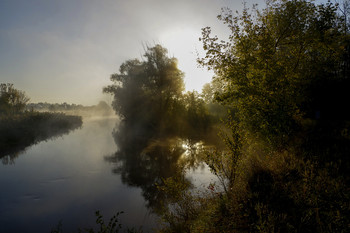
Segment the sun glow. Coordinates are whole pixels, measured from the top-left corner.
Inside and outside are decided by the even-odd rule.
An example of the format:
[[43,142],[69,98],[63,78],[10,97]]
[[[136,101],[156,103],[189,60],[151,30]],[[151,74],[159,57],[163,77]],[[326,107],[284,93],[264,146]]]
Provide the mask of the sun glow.
[[196,91],[201,92],[203,85],[211,81],[213,74],[212,72],[208,71],[204,68],[198,67],[197,61],[198,56],[203,56],[204,52],[202,48],[202,45],[199,40],[200,34],[200,29],[185,28],[181,28],[165,31],[160,37],[160,42],[164,47],[168,49],[169,55],[177,58],[179,63],[178,62],[179,69],[185,73],[185,77],[184,79],[187,91],[195,90]]

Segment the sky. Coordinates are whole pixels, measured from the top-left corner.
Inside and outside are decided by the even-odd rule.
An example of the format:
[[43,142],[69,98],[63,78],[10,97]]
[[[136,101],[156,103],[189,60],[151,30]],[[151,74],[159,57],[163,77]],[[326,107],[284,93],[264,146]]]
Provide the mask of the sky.
[[[129,59],[141,58],[145,44],[153,45],[159,43],[169,50],[169,55],[177,58],[179,62],[179,67],[185,74],[186,89],[201,91],[202,85],[210,81],[213,74],[203,68],[198,68],[196,63],[197,53],[203,54],[202,46],[198,39],[201,34],[201,27],[212,26],[214,34],[225,35],[227,28],[215,17],[220,13],[220,9],[227,6],[234,10],[242,9],[242,1],[232,0],[0,0],[0,83],[13,83],[15,88],[25,91],[33,103],[39,102],[60,103],[64,102],[87,105],[97,104],[101,100],[111,101],[112,97],[102,93],[102,87],[113,83],[109,80],[111,74],[118,72],[120,64]],[[254,3],[264,6],[264,0],[246,0],[248,7]]]
[[[13,83],[15,88],[25,91],[30,98],[31,102],[70,103],[89,105],[95,104],[102,100],[110,101],[112,97],[102,93],[102,87],[111,84],[109,79],[111,74],[118,72],[120,64],[129,59],[141,58],[145,44],[153,45],[159,43],[168,49],[169,55],[178,58],[180,69],[185,72],[185,79],[186,89],[200,91],[203,85],[211,80],[212,73],[202,68],[198,68],[196,63],[197,53],[203,54],[202,47],[198,39],[201,34],[201,27],[210,26],[219,34],[227,28],[215,18],[220,12],[221,7],[228,6],[233,9],[242,9],[242,1],[226,0],[75,0],[0,0],[0,83]],[[247,1],[252,3],[257,1]]]

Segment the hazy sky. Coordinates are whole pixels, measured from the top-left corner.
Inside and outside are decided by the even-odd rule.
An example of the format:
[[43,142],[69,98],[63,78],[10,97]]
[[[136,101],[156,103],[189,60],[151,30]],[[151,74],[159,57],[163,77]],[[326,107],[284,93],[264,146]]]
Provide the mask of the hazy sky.
[[[144,51],[143,44],[147,43],[151,45],[159,43],[166,47],[172,55],[179,59],[179,68],[186,74],[185,82],[187,90],[195,89],[200,91],[203,84],[210,81],[212,74],[205,70],[196,68],[196,50],[202,51],[201,43],[197,40],[201,34],[201,27],[212,26],[215,33],[224,33],[226,28],[216,17],[220,12],[220,8],[227,6],[234,10],[242,8],[242,1],[228,0],[0,0],[0,82],[13,83],[17,89],[24,90],[33,102],[64,102],[90,105],[98,103],[98,101],[112,99],[107,95],[102,93],[102,87],[110,84],[109,78],[111,74],[117,72],[121,63],[128,59],[140,58]],[[248,0],[248,6],[255,2],[264,7],[264,0]]]

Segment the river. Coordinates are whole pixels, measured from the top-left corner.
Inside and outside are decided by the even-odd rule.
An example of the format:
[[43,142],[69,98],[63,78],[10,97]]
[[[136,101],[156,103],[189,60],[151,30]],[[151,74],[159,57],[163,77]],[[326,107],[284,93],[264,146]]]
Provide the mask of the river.
[[[119,218],[123,228],[129,227],[142,228],[144,232],[150,232],[158,226],[158,217],[152,213],[148,207],[150,201],[145,199],[145,187],[126,181],[125,173],[116,171],[116,163],[107,158],[116,153],[118,147],[111,133],[116,125],[117,119],[106,118],[104,119],[85,119],[82,128],[73,131],[66,135],[49,140],[41,142],[28,148],[17,156],[12,163],[0,164],[0,232],[8,233],[17,232],[49,232],[61,222],[63,227],[63,232],[77,232],[78,228],[82,228],[95,226],[95,211],[99,210],[104,217],[106,221],[116,213],[121,211],[125,212]],[[205,185],[213,178],[207,169],[196,169],[191,172],[190,177],[198,185]],[[148,174],[137,174],[142,177]],[[152,192],[147,194],[153,196]]]

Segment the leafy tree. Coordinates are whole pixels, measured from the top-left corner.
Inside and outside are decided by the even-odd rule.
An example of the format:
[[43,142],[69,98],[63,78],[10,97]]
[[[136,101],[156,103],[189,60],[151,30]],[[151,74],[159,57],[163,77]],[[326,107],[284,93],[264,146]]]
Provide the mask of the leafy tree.
[[145,60],[141,61],[137,59],[125,61],[120,67],[119,72],[111,75],[111,80],[115,83],[104,88],[104,92],[109,93],[114,95],[113,107],[119,115],[128,121],[136,121],[141,125],[150,129],[160,128],[171,125],[166,122],[170,119],[174,121],[176,117],[175,112],[179,106],[178,102],[181,98],[184,89],[183,74],[177,67],[177,58],[168,57],[166,49],[159,45],[147,49],[144,55]]
[[13,87],[13,84],[7,84],[4,83],[0,84],[0,113],[5,114],[13,114],[18,113],[24,110],[26,105],[29,100],[29,99],[25,94],[23,91],[18,90]]
[[325,4],[315,5],[312,1],[302,0],[284,1],[273,0],[267,2],[267,7],[261,11],[255,8],[251,11],[245,7],[241,15],[234,15],[231,10],[226,9],[217,17],[226,24],[231,32],[228,41],[222,41],[216,36],[211,36],[211,28],[207,27],[202,30],[202,36],[203,46],[206,51],[206,56],[198,61],[203,65],[215,71],[217,78],[223,83],[223,92],[216,95],[217,100],[230,106],[235,110],[235,116],[247,130],[277,146],[282,146],[293,136],[304,117],[312,117],[318,112],[324,115],[332,115],[330,106],[336,104],[340,110],[345,102],[342,98],[347,95],[340,95],[336,98],[329,97],[331,104],[325,105],[320,103],[329,83],[343,83],[334,86],[334,88],[328,91],[330,97],[337,92],[336,87],[340,86],[348,79],[349,55],[349,35],[344,32],[344,17],[337,15],[337,6],[329,2]]
[[120,67],[119,73],[112,74],[111,80],[115,83],[104,88],[104,92],[114,95],[113,107],[118,115],[120,115],[127,125],[131,126],[140,133],[140,136],[150,138],[179,136],[189,138],[196,140],[200,140],[200,135],[207,132],[212,122],[204,101],[198,93],[194,92],[183,93],[184,89],[183,72],[177,68],[177,58],[168,57],[167,50],[159,45],[147,49],[144,55],[145,60],[141,61],[137,59],[125,61]]

